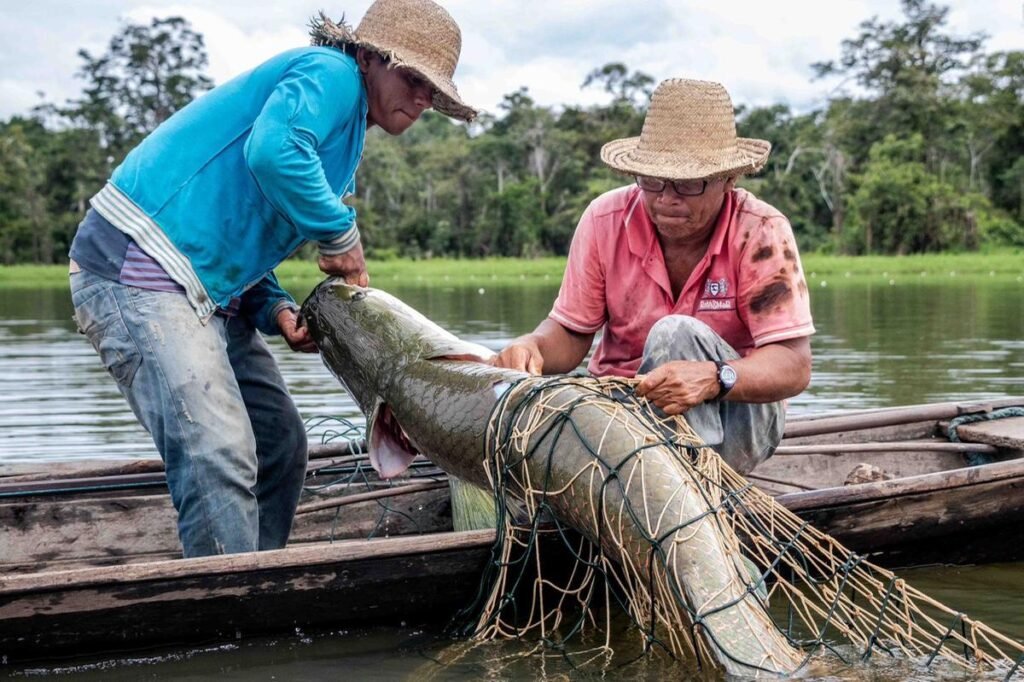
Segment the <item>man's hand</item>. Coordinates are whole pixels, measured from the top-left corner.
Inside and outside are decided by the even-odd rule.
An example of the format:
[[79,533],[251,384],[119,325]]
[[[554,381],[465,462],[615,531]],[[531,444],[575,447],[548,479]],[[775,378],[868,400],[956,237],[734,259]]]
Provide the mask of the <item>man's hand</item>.
[[318,266],[325,274],[341,277],[349,284],[365,287],[369,286],[369,277],[366,269],[363,248],[360,242],[355,247],[341,254],[329,256],[321,255],[318,260]]
[[537,343],[528,336],[514,340],[491,360],[491,364],[497,367],[523,371],[537,375],[541,374],[543,368],[544,360]]
[[717,373],[717,367],[714,362],[690,361],[673,361],[657,367],[645,376],[635,389],[637,395],[645,397],[669,415],[681,414],[690,408],[716,397],[720,390]]
[[296,311],[290,308],[284,308],[277,315],[277,323],[287,343],[292,350],[297,352],[318,353],[318,349],[311,337],[308,329],[301,321]]

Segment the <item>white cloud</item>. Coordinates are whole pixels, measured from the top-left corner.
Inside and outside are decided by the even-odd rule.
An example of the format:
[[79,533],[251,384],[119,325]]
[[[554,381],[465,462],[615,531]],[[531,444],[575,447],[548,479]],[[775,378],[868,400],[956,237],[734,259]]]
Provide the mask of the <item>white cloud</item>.
[[[783,101],[800,110],[821,105],[835,83],[812,81],[810,63],[837,58],[842,40],[856,35],[859,23],[876,15],[888,21],[899,17],[899,4],[891,0],[853,0],[829,3],[818,0],[731,0],[725,4],[691,0],[648,0],[641,5],[614,0],[441,0],[463,28],[463,57],[455,79],[467,101],[493,113],[504,95],[525,86],[540,105],[589,104],[605,99],[597,89],[579,90],[583,78],[593,69],[615,60],[660,79],[679,76],[719,80],[727,86],[737,104],[762,105]],[[125,19],[145,23],[153,16],[184,15],[205,38],[210,61],[209,73],[219,84],[284,49],[306,44],[306,22],[324,3],[320,0],[285,3],[262,0],[178,0],[162,5],[155,0],[35,0],[30,4],[5,3],[0,12],[0,119],[26,111],[37,102],[36,91],[43,90],[49,101],[61,102],[80,93],[81,83],[72,76],[81,63],[75,53],[82,46],[99,55]],[[1005,0],[951,0],[950,30],[960,35],[981,30],[991,35],[987,50],[1024,48],[1024,24],[1019,3]],[[335,19],[344,11],[349,21],[357,24],[370,0],[347,0],[325,7]]]
[[243,28],[221,8],[217,11],[188,5],[144,5],[127,12],[127,18],[136,23],[148,22],[153,17],[181,16],[189,21],[193,30],[203,35],[209,60],[208,74],[217,84],[225,82],[238,74],[254,67],[277,53],[308,43],[308,37],[301,23],[278,26],[270,25],[266,28]]

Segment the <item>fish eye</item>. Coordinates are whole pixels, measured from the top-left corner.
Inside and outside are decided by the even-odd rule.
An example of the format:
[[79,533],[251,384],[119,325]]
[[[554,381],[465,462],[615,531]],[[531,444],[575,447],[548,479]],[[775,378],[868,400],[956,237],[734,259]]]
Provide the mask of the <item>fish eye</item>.
[[350,300],[353,302],[360,301],[366,298],[367,292],[363,290],[357,290],[352,293]]

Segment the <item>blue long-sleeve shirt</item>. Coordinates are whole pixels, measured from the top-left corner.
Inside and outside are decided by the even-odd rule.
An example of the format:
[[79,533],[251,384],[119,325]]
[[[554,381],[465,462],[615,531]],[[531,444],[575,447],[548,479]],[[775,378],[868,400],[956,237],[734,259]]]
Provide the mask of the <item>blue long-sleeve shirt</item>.
[[272,316],[283,300],[291,300],[274,279],[271,270],[306,241],[317,241],[323,254],[345,253],[359,242],[354,210],[340,201],[355,189],[354,177],[362,152],[366,128],[367,100],[362,78],[354,59],[331,47],[306,47],[285,52],[201,96],[167,120],[136,147],[115,170],[107,186],[91,200],[93,207],[115,226],[130,236],[178,282],[201,318],[247,291],[246,302],[261,330],[277,329]]

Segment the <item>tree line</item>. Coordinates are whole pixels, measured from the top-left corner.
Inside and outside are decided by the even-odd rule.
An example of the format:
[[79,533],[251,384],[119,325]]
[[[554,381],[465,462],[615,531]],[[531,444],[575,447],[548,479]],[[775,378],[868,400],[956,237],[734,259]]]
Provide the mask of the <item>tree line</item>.
[[[771,140],[774,149],[766,169],[741,184],[788,215],[803,249],[850,254],[901,254],[1024,245],[1024,51],[986,52],[984,35],[954,36],[945,27],[949,8],[919,0],[902,0],[902,17],[889,22],[873,18],[862,23],[856,35],[842,42],[839,60],[812,65],[816,78],[839,78],[845,86],[816,110],[798,113],[783,105],[737,109],[739,135]],[[593,69],[581,87],[604,89],[611,101],[595,106],[540,107],[523,87],[505,96],[499,111],[467,126],[429,112],[400,138],[372,129],[368,137],[353,199],[369,254],[378,257],[565,255],[579,214],[595,196],[627,181],[601,165],[597,152],[606,140],[638,134],[655,80],[618,62]],[[83,90],[79,99],[36,107],[31,114],[0,122],[0,263],[53,263],[66,261],[67,248],[91,198],[125,154],[163,120],[211,87],[203,38],[179,17],[123,27],[100,56],[80,51]]]

